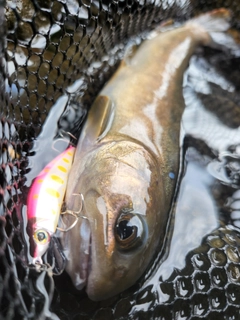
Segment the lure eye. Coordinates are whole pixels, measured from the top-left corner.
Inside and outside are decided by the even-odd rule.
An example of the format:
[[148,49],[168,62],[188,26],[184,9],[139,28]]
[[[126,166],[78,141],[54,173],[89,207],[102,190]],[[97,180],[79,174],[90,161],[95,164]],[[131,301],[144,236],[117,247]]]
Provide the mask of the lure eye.
[[37,244],[41,244],[43,245],[50,241],[50,237],[48,232],[47,231],[43,229],[38,229],[40,230],[36,230],[33,236],[35,241]]
[[115,228],[115,237],[117,242],[120,246],[120,248],[126,250],[136,248],[142,245],[143,241],[145,237],[145,230],[142,219],[138,215],[133,213],[128,214],[122,213],[124,214],[121,214],[117,221]]

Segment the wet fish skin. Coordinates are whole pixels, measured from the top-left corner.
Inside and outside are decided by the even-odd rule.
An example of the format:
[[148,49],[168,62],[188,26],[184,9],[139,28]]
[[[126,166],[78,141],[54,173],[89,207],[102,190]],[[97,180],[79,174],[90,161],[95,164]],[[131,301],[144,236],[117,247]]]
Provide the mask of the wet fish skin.
[[[181,116],[185,106],[182,94],[183,76],[190,58],[197,46],[211,43],[210,31],[213,26],[221,31],[228,27],[225,20],[229,15],[229,11],[220,9],[190,21],[177,29],[157,34],[157,36],[144,42],[133,56],[124,60],[117,71],[103,89],[95,101],[90,111],[78,144],[68,182],[66,197],[67,209],[78,211],[80,198],[73,195],[82,193],[84,197],[84,214],[89,220],[79,221],[77,227],[68,232],[62,239],[68,261],[66,270],[79,290],[86,286],[86,292],[92,300],[102,300],[115,295],[133,285],[146,269],[157,249],[161,247],[168,218],[168,213],[174,192],[179,163],[179,137]],[[129,246],[119,240],[117,231],[122,221],[130,216],[135,218],[129,222],[143,233]],[[175,178],[171,179],[168,173],[173,173]]]

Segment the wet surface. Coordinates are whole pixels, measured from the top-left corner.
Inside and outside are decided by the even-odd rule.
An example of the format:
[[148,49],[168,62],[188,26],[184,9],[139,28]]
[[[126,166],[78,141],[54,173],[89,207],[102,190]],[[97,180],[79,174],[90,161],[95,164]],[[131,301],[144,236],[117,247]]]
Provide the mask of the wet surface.
[[[53,295],[52,273],[47,270],[39,273],[27,266],[28,239],[25,232],[26,218],[26,194],[32,179],[53,156],[63,149],[70,136],[64,134],[64,139],[55,145],[55,141],[61,138],[60,133],[70,131],[77,136],[87,109],[103,84],[116,67],[118,61],[122,54],[124,45],[115,46],[131,36],[153,27],[166,17],[189,16],[193,10],[207,11],[210,7],[221,6],[224,1],[190,1],[182,2],[178,6],[168,2],[156,1],[152,3],[136,1],[131,4],[121,1],[110,4],[106,1],[84,1],[81,7],[73,1],[68,3],[58,2],[26,1],[24,6],[18,1],[9,4],[6,13],[8,30],[7,55],[8,75],[6,79],[6,95],[1,89],[1,118],[0,127],[1,149],[0,192],[0,246],[1,316],[5,319],[34,319],[38,317],[55,319],[54,312],[62,319],[153,319],[160,317],[167,319],[238,319],[240,298],[239,278],[240,218],[240,197],[239,104],[239,53],[237,48],[227,49],[220,48],[200,50],[193,58],[186,74],[183,91],[187,107],[183,118],[182,155],[182,172],[176,203],[172,209],[165,249],[156,257],[145,275],[135,286],[118,296],[104,302],[92,302],[84,294],[74,290],[66,274],[54,277],[55,290]],[[239,7],[238,1],[229,1],[234,13],[234,25],[238,27]],[[51,253],[48,261],[53,264]],[[54,112],[49,114],[51,107]]]

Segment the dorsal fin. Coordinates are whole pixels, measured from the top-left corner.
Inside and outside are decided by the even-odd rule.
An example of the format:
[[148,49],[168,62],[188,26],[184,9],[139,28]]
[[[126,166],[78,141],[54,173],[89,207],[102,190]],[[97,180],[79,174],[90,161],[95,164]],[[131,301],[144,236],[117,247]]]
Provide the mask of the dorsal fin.
[[80,140],[79,144],[81,145],[81,149],[86,147],[91,144],[93,144],[103,138],[110,129],[113,118],[113,112],[112,103],[109,97],[103,95],[99,95],[95,100],[90,110],[80,136]]

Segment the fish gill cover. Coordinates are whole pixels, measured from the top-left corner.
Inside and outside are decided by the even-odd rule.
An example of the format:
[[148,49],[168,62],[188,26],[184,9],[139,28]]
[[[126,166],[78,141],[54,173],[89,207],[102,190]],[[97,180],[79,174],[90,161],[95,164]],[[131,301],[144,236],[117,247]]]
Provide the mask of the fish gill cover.
[[[200,246],[187,254],[184,266],[180,269],[174,269],[167,279],[158,276],[154,281],[149,281],[158,263],[154,263],[147,273],[135,286],[118,296],[103,302],[91,302],[86,295],[72,288],[69,278],[65,273],[54,277],[49,269],[38,271],[28,265],[28,236],[25,231],[26,227],[26,195],[32,180],[40,170],[36,164],[48,153],[50,145],[66,131],[78,137],[84,116],[100,89],[116,68],[122,56],[124,48],[130,38],[137,43],[146,33],[167,18],[173,18],[177,21],[185,20],[196,13],[225,5],[225,1],[172,1],[168,0],[110,1],[73,0],[63,1],[33,0],[0,1],[0,108],[1,112],[0,133],[1,152],[0,185],[0,319],[177,319],[239,319],[240,289],[240,259],[239,255],[240,239],[237,222],[230,219],[204,237]],[[224,218],[234,210],[230,207],[239,196],[236,191],[240,184],[238,159],[231,158],[226,164],[228,176],[232,183],[231,186],[221,185],[221,196],[218,188],[215,197],[221,206]],[[239,27],[240,7],[238,0],[226,2],[233,12],[233,26]],[[204,157],[212,152],[199,141],[195,149],[204,149]],[[221,203],[223,193],[233,195],[227,203]],[[187,148],[191,149],[193,143],[191,139],[187,143]],[[41,130],[44,123],[46,132]]]

